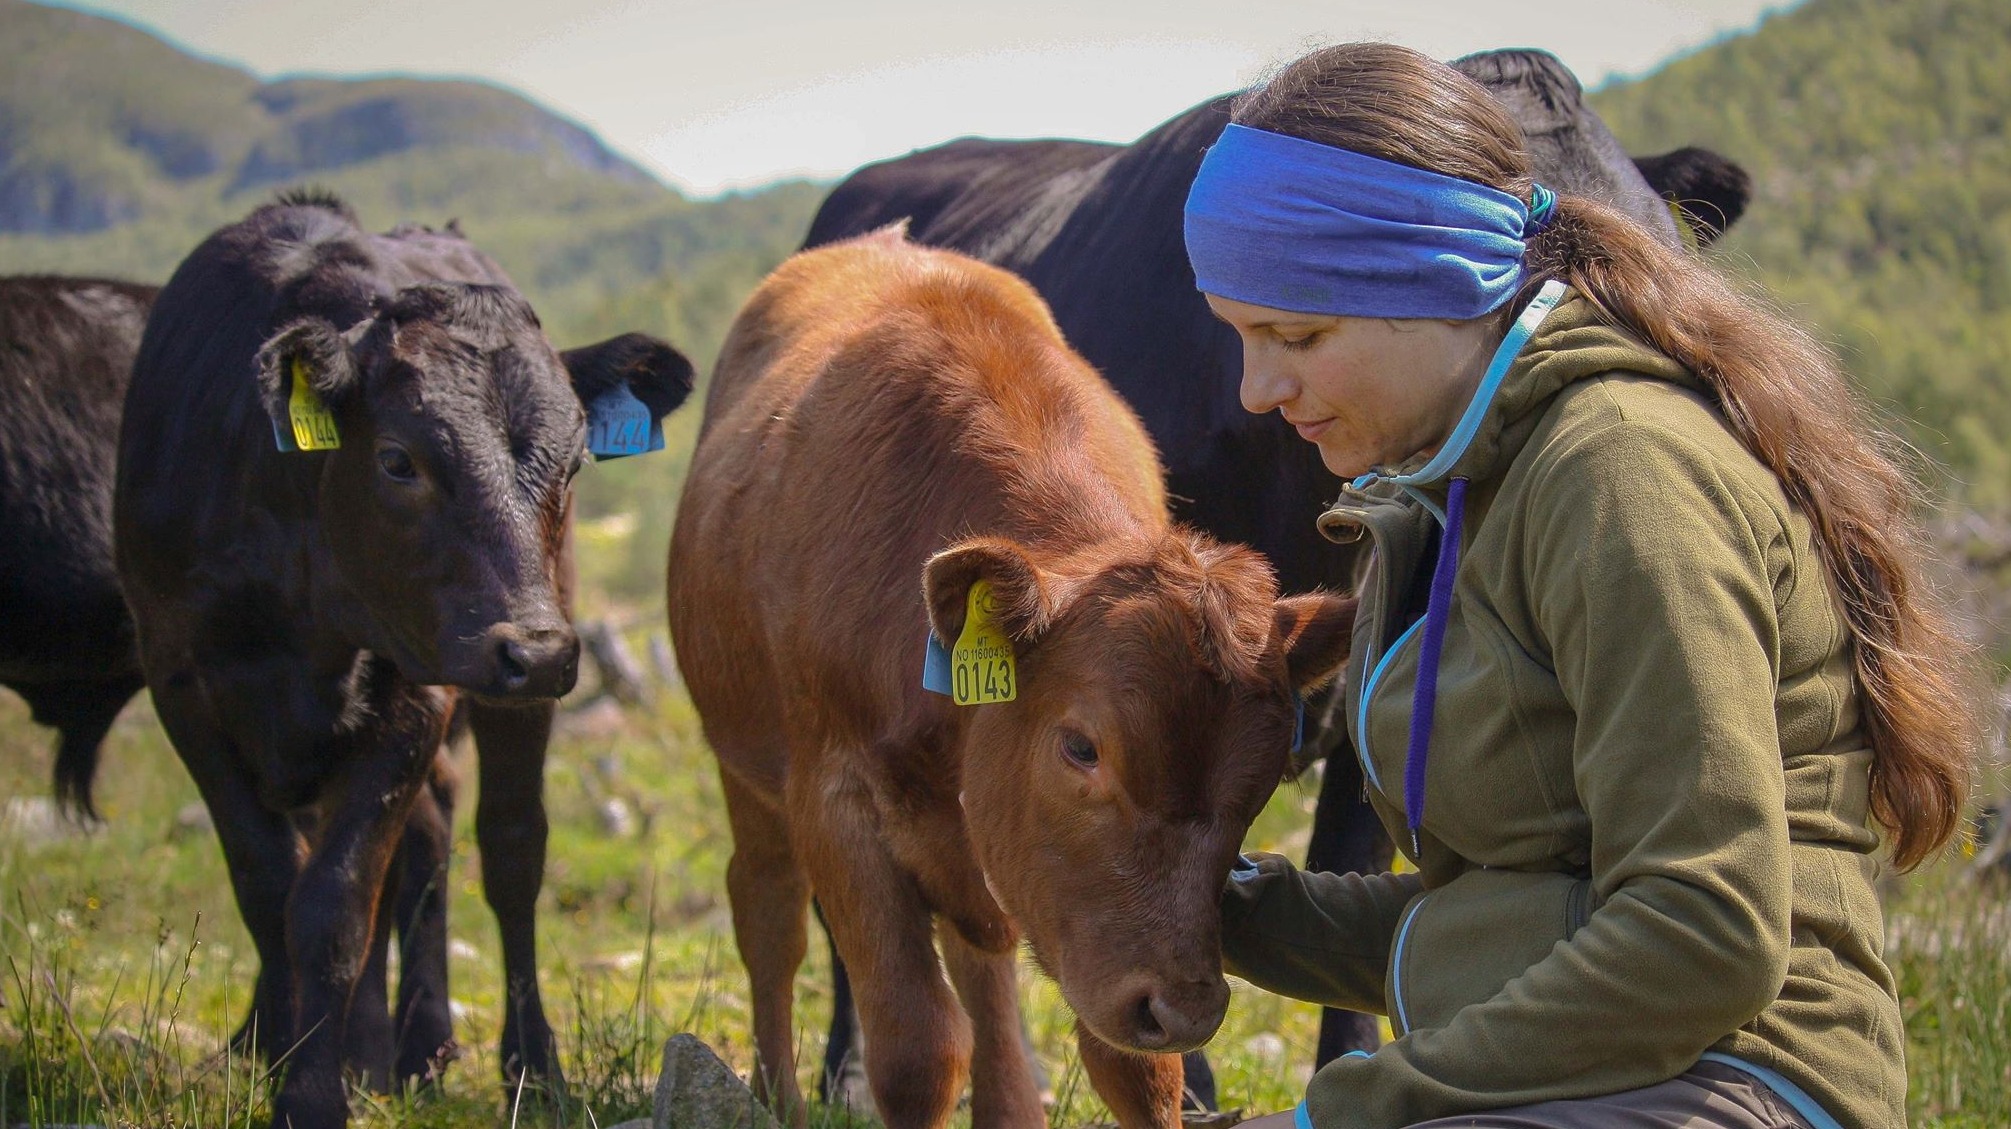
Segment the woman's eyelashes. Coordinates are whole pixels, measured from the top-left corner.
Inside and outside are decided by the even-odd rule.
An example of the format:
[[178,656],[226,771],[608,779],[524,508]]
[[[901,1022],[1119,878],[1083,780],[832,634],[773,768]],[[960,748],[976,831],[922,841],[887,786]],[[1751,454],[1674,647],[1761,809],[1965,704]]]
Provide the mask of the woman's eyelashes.
[[1275,334],[1275,338],[1282,349],[1289,351],[1300,351],[1311,350],[1323,335],[1317,331],[1296,335],[1292,335],[1280,332]]

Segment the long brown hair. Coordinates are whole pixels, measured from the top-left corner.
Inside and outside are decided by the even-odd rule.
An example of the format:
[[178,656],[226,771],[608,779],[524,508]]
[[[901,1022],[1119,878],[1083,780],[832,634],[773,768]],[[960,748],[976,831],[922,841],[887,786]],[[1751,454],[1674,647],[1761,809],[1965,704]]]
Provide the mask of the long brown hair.
[[[1919,864],[1956,831],[1970,786],[1979,727],[1969,671],[1972,652],[1923,575],[1923,539],[1909,507],[1915,492],[1894,440],[1874,424],[1831,351],[1756,295],[1747,293],[1698,257],[1666,244],[1611,206],[1583,197],[1560,194],[1553,223],[1528,244],[1527,281],[1515,309],[1546,279],[1563,278],[1618,324],[1706,380],[1738,439],[1778,477],[1790,501],[1811,519],[1819,555],[1848,620],[1872,761],[1872,815],[1891,835],[1891,857],[1902,870]],[[1534,179],[1522,131],[1508,111],[1459,71],[1398,45],[1359,43],[1328,47],[1299,59],[1234,104],[1233,119],[1242,123],[1493,186],[1528,201]]]

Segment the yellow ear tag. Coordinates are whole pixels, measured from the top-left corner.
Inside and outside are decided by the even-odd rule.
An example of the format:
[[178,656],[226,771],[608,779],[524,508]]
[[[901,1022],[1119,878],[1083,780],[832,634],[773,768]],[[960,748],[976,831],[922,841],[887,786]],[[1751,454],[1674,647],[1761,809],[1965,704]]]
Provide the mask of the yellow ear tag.
[[973,582],[969,590],[966,621],[952,651],[953,699],[959,706],[1008,702],[1015,700],[1017,685],[1016,661],[1010,640],[999,627],[996,618],[996,603],[989,581],[981,579]]
[[292,434],[298,449],[305,451],[336,449],[341,446],[335,418],[310,385],[303,362],[296,357],[292,363],[288,411]]

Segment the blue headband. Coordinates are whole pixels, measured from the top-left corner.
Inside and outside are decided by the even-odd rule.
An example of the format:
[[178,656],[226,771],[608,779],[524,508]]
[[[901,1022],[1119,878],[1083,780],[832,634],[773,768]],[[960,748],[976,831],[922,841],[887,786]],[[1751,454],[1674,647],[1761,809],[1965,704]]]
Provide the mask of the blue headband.
[[1494,311],[1510,299],[1522,281],[1524,241],[1549,224],[1555,197],[1540,185],[1533,193],[1535,213],[1512,195],[1489,186],[1290,136],[1231,124],[1205,156],[1185,206],[1185,240],[1199,290],[1242,302],[1295,312],[1371,317],[1473,319]]

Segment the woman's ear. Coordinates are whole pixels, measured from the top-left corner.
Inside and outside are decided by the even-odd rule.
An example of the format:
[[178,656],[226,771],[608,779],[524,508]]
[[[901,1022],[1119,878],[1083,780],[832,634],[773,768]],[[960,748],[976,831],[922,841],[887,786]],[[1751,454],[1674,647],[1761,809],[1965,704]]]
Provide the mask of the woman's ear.
[[932,632],[945,647],[954,646],[964,628],[971,585],[981,579],[990,582],[993,617],[1008,637],[1019,643],[1030,643],[1052,623],[1053,609],[1045,577],[1022,545],[1004,538],[978,538],[959,543],[932,556],[924,567],[923,587]]

